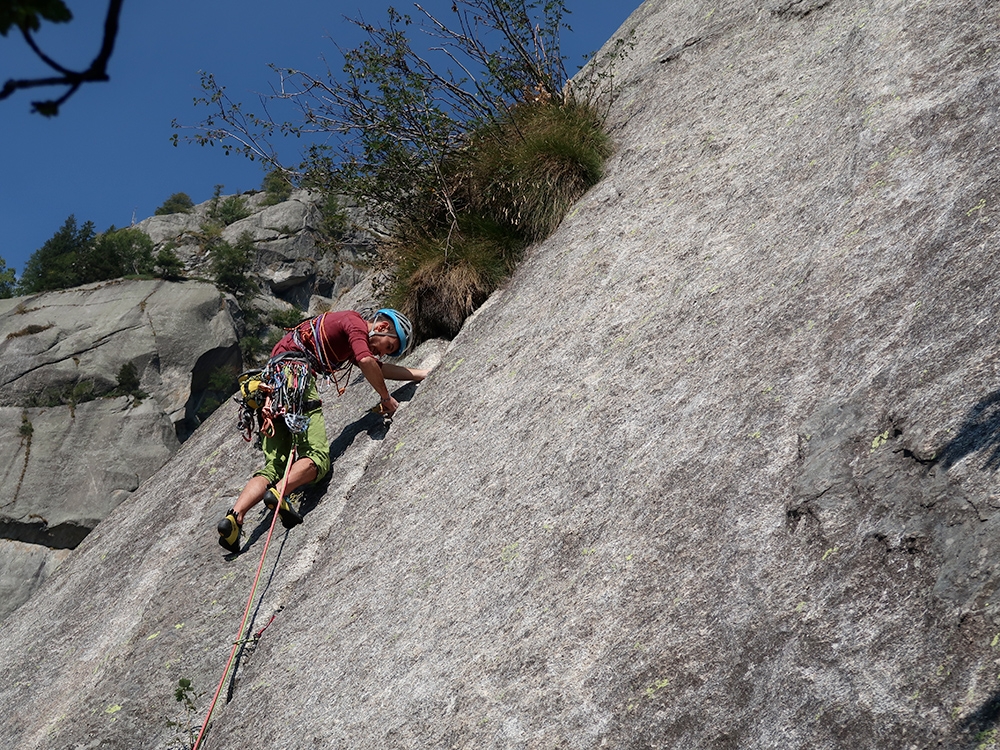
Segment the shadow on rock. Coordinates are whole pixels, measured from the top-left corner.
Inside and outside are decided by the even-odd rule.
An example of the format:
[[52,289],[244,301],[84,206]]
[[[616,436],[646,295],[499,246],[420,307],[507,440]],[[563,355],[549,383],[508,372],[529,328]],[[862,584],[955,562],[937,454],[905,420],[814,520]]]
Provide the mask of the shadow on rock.
[[[272,513],[261,504],[259,520],[251,533],[248,536],[246,541],[238,554],[246,554],[262,536],[266,536],[270,529],[272,522]],[[275,530],[275,534],[285,531],[287,537],[287,530],[281,528],[280,521]],[[227,557],[227,560],[236,555],[231,553]]]
[[990,451],[985,463],[981,468],[995,470],[1000,467],[1000,389],[978,401],[969,411],[964,422],[953,439],[946,445],[937,458],[937,463],[947,469],[969,455],[984,450]]
[[271,624],[283,607],[274,612],[266,624],[251,636],[260,611],[261,605],[272,582],[279,565],[288,535],[287,530],[283,536],[276,556],[272,564],[267,578],[260,592],[256,597],[256,605],[247,622],[243,631],[240,635],[239,647],[229,677],[226,698],[226,704],[232,700],[235,690],[238,672],[244,656],[252,655],[264,631]]
[[[361,433],[366,433],[372,441],[384,440],[392,421],[387,421],[379,414],[368,411],[363,417],[345,426],[342,431],[330,444],[330,456],[331,464],[343,455]],[[304,517],[317,506],[321,498],[325,495],[332,472],[328,472],[326,477],[319,483],[305,489],[299,508],[300,514]],[[401,403],[412,400],[416,390],[416,383],[410,382],[391,394]]]
[[1000,691],[995,691],[991,697],[976,711],[968,716],[959,723],[958,727],[965,737],[969,748],[979,748],[987,745],[982,741],[986,735],[996,731],[998,720],[1000,716]]

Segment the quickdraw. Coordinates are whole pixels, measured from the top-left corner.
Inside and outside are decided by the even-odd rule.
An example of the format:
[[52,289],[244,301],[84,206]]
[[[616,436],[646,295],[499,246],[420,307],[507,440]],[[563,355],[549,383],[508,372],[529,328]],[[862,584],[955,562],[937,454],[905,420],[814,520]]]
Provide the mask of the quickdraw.
[[269,391],[269,396],[262,408],[263,422],[261,431],[273,436],[273,420],[280,416],[289,430],[294,434],[305,432],[308,427],[309,418],[305,413],[305,396],[309,385],[311,374],[310,365],[306,359],[291,354],[287,354],[272,359],[264,369],[262,377]]
[[239,405],[237,425],[245,441],[250,442],[253,438],[254,429],[259,430],[261,425],[261,409],[266,398],[266,392],[262,388],[261,369],[253,369],[242,372],[238,378],[239,390],[234,399]]
[[272,358],[262,370],[248,370],[239,377],[240,393],[233,399],[239,402],[238,427],[245,441],[250,442],[257,431],[256,447],[260,448],[263,435],[274,436],[274,420],[281,418],[291,433],[298,434],[308,430],[309,416],[305,413],[320,404],[307,403],[305,399],[312,374],[309,361],[295,352]]

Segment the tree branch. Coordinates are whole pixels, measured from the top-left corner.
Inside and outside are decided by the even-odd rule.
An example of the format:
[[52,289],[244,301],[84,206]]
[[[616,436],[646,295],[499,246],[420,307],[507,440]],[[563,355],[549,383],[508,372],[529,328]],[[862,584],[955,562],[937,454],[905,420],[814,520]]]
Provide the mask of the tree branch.
[[107,14],[105,19],[102,45],[97,55],[87,69],[79,72],[73,71],[60,65],[40,49],[27,29],[22,29],[22,34],[32,51],[47,65],[63,75],[54,77],[27,79],[8,79],[0,90],[0,100],[6,99],[19,90],[47,86],[68,86],[68,90],[59,99],[32,101],[32,111],[47,116],[57,115],[60,107],[76,92],[83,83],[108,81],[107,66],[112,54],[119,28],[119,19],[124,0],[109,0]]

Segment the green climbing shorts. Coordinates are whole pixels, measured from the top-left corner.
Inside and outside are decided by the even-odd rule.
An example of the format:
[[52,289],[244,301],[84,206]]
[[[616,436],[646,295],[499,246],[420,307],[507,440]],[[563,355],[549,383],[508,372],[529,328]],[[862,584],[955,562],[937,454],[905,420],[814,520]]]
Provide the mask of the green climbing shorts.
[[[262,446],[266,465],[256,472],[254,476],[264,476],[273,485],[278,484],[284,475],[286,464],[292,445],[296,447],[296,460],[303,458],[310,458],[317,467],[317,475],[314,483],[324,478],[329,471],[330,465],[329,444],[321,407],[308,412],[309,424],[305,432],[294,435],[287,429],[283,420],[279,418],[275,420],[275,433],[273,437],[263,435]],[[304,401],[319,401],[317,389],[313,380],[305,395]]]

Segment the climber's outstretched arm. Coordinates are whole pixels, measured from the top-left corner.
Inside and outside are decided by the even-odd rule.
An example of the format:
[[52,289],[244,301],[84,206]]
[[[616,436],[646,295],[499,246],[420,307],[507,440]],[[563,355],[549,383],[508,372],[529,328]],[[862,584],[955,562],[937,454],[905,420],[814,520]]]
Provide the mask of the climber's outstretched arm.
[[422,380],[429,374],[429,370],[409,368],[394,364],[384,362],[381,366],[382,375],[386,379],[401,381],[401,380],[416,381],[418,382]]

